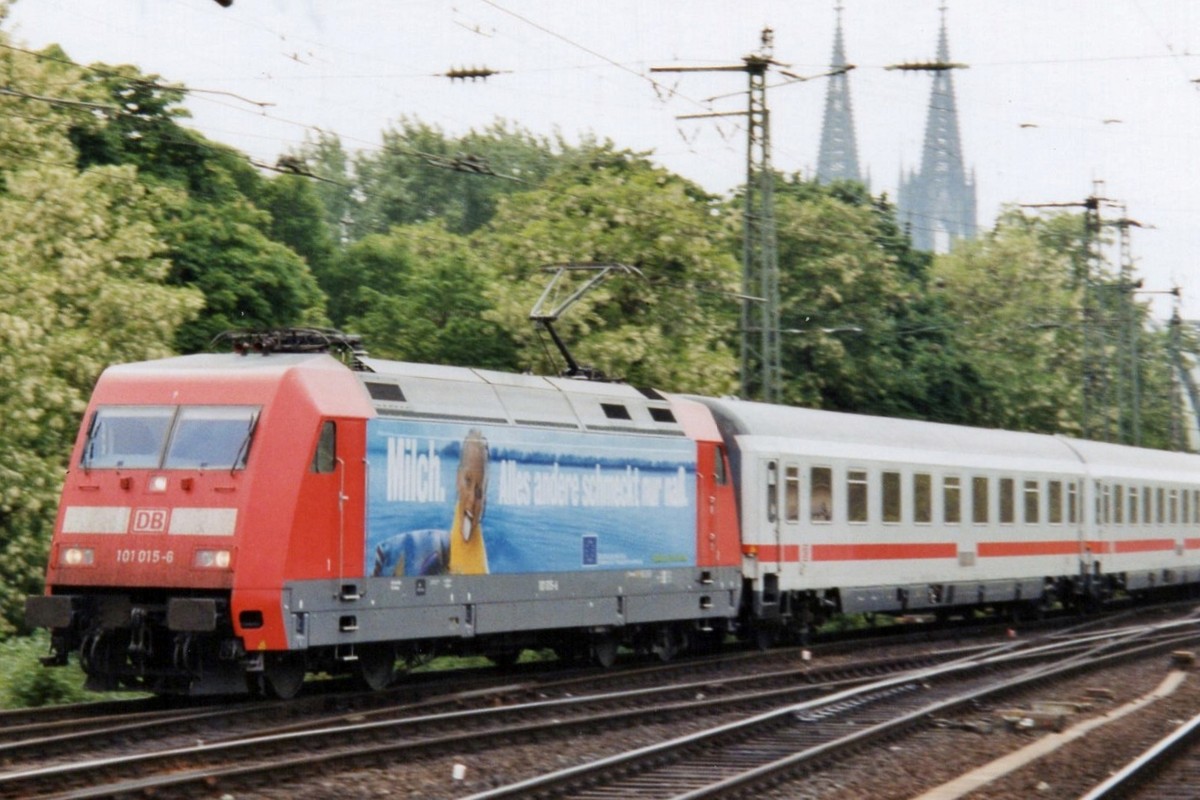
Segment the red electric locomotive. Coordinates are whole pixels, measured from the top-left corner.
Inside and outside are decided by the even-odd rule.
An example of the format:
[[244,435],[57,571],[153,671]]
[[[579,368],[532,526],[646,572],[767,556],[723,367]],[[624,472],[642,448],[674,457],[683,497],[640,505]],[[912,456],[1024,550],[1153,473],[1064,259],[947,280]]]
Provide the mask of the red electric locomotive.
[[92,688],[136,687],[162,693],[212,694],[261,690],[290,697],[310,671],[353,672],[375,688],[389,682],[397,658],[438,649],[512,659],[526,646],[553,647],[565,655],[610,661],[621,643],[670,653],[695,638],[729,631],[741,605],[741,556],[733,491],[717,427],[703,405],[621,385],[381,361],[350,352],[347,364],[328,354],[328,333],[296,331],[239,340],[240,353],[188,356],[109,368],[98,381],[71,457],[50,554],[45,594],[27,601],[27,620],[53,631],[53,664],[77,653]]

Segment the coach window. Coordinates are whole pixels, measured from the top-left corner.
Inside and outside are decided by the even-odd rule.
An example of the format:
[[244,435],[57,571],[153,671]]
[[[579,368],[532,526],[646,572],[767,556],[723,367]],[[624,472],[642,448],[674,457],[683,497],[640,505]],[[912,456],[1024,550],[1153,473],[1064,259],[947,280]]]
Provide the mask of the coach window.
[[1111,512],[1110,489],[1109,485],[1096,482],[1096,506],[1097,520],[1107,524],[1111,522]]
[[799,467],[790,465],[786,467],[785,480],[785,517],[788,522],[797,522],[799,518],[800,484]]
[[866,522],[868,518],[868,486],[867,473],[863,471],[849,470],[847,474],[847,517],[849,522]]
[[1180,517],[1180,521],[1185,524],[1189,522],[1191,517],[1189,504],[1190,496],[1190,492],[1185,489],[1180,491],[1181,508]]
[[901,521],[902,515],[901,475],[897,472],[882,472],[882,518],[885,523],[897,523]]
[[1119,525],[1124,523],[1124,486],[1116,484],[1113,488],[1113,523]]
[[1178,490],[1173,489],[1169,491],[1169,522],[1172,524],[1178,524],[1178,509],[1179,505],[1178,494]]
[[948,476],[943,478],[943,521],[947,524],[957,524],[961,522],[961,491],[960,478],[956,476]]
[[311,466],[311,471],[315,473],[330,473],[335,470],[336,460],[336,423],[332,421],[325,421],[322,425],[316,449]]
[[1063,497],[1061,481],[1052,480],[1047,483],[1047,494],[1048,522],[1052,524],[1061,524],[1063,520],[1062,505]]
[[769,461],[767,467],[767,517],[769,522],[775,522],[778,517],[778,465],[776,461]]
[[833,501],[832,496],[832,469],[825,467],[813,467],[810,472],[810,517],[813,522],[829,522],[832,518]]
[[1165,509],[1165,490],[1159,486],[1156,490],[1156,520],[1157,524],[1163,524],[1166,518]]
[[1014,522],[1015,516],[1015,483],[1013,478],[999,478],[999,522],[1003,524],[1010,524]]
[[1143,486],[1141,491],[1142,495],[1142,520],[1144,524],[1151,524],[1153,520],[1152,497],[1151,488]]
[[1128,519],[1130,524],[1136,525],[1139,521],[1139,491],[1137,487],[1132,486],[1128,488]]
[[1068,522],[1075,525],[1079,520],[1079,503],[1078,484],[1074,481],[1067,483],[1067,496]]
[[1026,480],[1024,483],[1024,522],[1027,524],[1036,524],[1040,522],[1039,495],[1039,483],[1035,480]]
[[915,523],[930,523],[932,519],[932,476],[925,473],[916,473],[913,477],[913,511]]
[[979,524],[987,524],[990,518],[989,509],[990,505],[989,496],[989,479],[984,476],[974,476],[972,480],[972,500],[973,522]]

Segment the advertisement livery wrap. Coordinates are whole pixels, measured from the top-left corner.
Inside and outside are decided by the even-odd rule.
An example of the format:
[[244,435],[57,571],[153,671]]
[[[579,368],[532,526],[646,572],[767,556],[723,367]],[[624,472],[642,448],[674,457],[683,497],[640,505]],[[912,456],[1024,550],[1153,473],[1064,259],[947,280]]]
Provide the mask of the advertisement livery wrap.
[[546,572],[553,571],[686,567],[695,565],[696,473],[694,444],[686,439],[528,429],[468,424],[417,422],[377,418],[369,421],[367,454],[369,474],[365,563],[369,576]]

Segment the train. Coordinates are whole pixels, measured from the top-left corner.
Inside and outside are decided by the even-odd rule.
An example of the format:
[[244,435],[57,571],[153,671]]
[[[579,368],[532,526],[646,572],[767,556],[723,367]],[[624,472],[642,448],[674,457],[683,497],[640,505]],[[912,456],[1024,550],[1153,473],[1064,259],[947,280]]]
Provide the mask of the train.
[[368,358],[356,339],[318,330],[234,336],[229,351],[110,366],[96,383],[70,458],[49,553],[44,593],[26,599],[26,622],[52,632],[47,667],[78,659],[91,689],[133,688],[163,694],[297,694],[309,674],[351,675],[375,690],[394,681],[398,661],[417,662],[435,653],[480,654],[509,665],[526,649],[551,649],[563,659],[611,665],[622,646],[669,658],[682,651],[718,646],[732,636],[764,646],[802,636],[838,614],[959,616],[983,609],[1036,614],[1052,607],[1086,610],[1114,599],[1193,590],[1200,584],[1200,456],[1063,437],[788,407],[731,398],[674,394],[620,383]]

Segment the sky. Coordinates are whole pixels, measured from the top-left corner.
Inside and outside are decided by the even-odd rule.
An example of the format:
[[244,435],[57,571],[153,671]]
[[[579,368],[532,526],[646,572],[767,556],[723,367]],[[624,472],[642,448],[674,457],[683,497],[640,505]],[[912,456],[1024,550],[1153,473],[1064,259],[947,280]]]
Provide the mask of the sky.
[[[228,9],[208,0],[17,0],[3,26],[17,41],[36,47],[58,42],[76,62],[129,63],[189,87],[190,125],[266,164],[322,131],[339,135],[348,150],[376,151],[383,130],[410,116],[457,136],[502,118],[537,134],[610,139],[619,146],[650,153],[659,164],[721,194],[744,182],[746,131],[738,117],[679,121],[679,115],[744,110],[746,78],[742,73],[650,73],[650,67],[735,65],[759,47],[763,28],[774,30],[774,57],[796,75],[815,76],[828,68],[836,19],[835,0],[571,0],[235,0]],[[1092,193],[1106,198],[1104,219],[1132,219],[1131,252],[1157,318],[1171,316],[1173,286],[1181,287],[1183,317],[1200,320],[1200,82],[1200,3],[1183,0],[948,0],[946,14],[952,60],[967,65],[953,73],[965,165],[976,174],[980,228],[989,228],[1004,205],[1081,202]],[[942,0],[842,0],[843,24],[860,163],[870,174],[871,189],[894,197],[900,171],[918,167],[931,82],[929,74],[887,70],[888,65],[934,59]],[[768,89],[774,167],[810,176],[816,169],[826,81],[817,79]],[[451,81],[444,73],[461,67],[497,70],[488,80]]]

